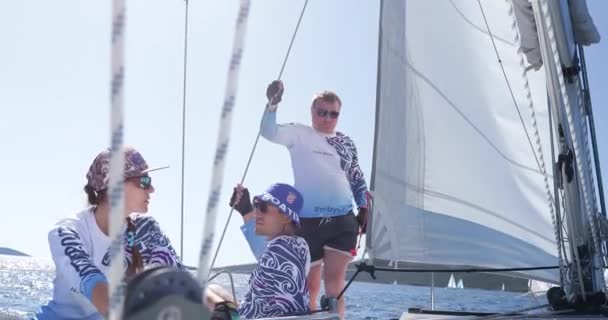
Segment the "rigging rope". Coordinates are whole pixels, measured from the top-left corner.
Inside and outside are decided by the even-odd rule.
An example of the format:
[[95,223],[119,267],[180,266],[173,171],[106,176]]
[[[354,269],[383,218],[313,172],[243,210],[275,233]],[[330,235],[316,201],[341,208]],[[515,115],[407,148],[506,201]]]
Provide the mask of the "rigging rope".
[[[529,85],[525,71],[522,75],[526,92],[529,97],[529,107],[531,110],[532,125],[535,131],[536,141],[539,155],[535,150],[531,139],[522,116],[510,83],[505,70],[492,33],[480,0],[477,0],[482,15],[498,61],[504,78],[514,105],[523,128],[528,142],[536,161],[538,167],[544,177],[547,190],[551,189],[548,187],[546,167],[544,163],[540,141],[540,136],[536,124],[536,120],[533,106],[533,102],[531,98]],[[519,44],[519,35],[516,29],[515,19],[513,15],[513,9],[511,6],[509,12],[513,19],[512,30],[515,30],[516,44]],[[520,57],[520,64],[523,68],[523,56],[521,51],[521,47],[518,46],[518,54]],[[553,205],[554,201],[549,190],[548,192],[548,197]]]
[[[277,80],[280,80],[282,76],[284,70],[294,42],[309,0],[306,0],[301,11],[296,27],[292,35],[292,37],[281,67]],[[261,125],[265,116],[266,116],[269,105],[268,103],[262,115],[259,129],[251,151],[243,174],[241,178],[240,184],[243,184],[247,174],[255,151],[261,134]],[[211,264],[209,269],[211,270],[215,264],[218,255],[224,238],[234,210],[234,208],[231,208],[222,233]]]
[[584,88],[585,100],[585,110],[584,114],[587,114],[587,118],[588,118],[594,154],[595,166],[597,175],[598,183],[598,190],[600,201],[600,207],[603,214],[605,217],[607,215],[604,197],[604,193],[603,186],[601,170],[598,155],[595,127],[591,102],[591,98],[588,78],[585,58],[583,45],[577,45],[581,61],[582,80]]
[[181,194],[180,192],[181,199],[180,204],[181,208],[180,213],[181,220],[180,227],[180,258],[184,261],[183,249],[184,235],[184,192],[185,170],[185,143],[186,135],[185,137],[186,129],[186,100],[187,78],[187,61],[188,39],[189,0],[185,0],[185,12],[184,35],[184,43],[183,66],[183,75],[182,108],[182,135],[181,158]]
[[126,0],[113,0],[112,10],[111,59],[111,68],[112,74],[110,95],[111,99],[111,153],[109,179],[110,215],[110,221],[109,236],[111,240],[110,250],[109,293],[109,319],[117,320],[122,318],[124,294],[122,285],[123,271],[122,245],[121,228],[124,221],[124,184],[123,180],[124,172],[123,133],[124,76],[125,72],[124,61],[124,50],[126,11]]
[[[554,231],[554,235],[557,243],[558,255],[558,262],[560,265],[560,275],[563,271],[562,240],[560,229],[561,227],[559,217],[558,201],[555,201],[554,197],[551,192],[546,166],[544,159],[543,152],[539,130],[537,124],[536,115],[530,87],[527,75],[527,68],[525,68],[524,57],[520,44],[521,40],[512,2],[510,2],[509,11],[509,15],[512,20],[511,30],[514,35],[515,45],[516,43],[520,67],[522,70],[521,77],[524,83],[524,92],[528,100],[528,108],[530,112],[530,118],[535,138],[538,155],[537,161],[543,174],[543,180],[545,188],[545,192],[549,206],[550,214]],[[513,99],[524,128],[525,129],[524,123],[514,98]],[[551,131],[549,131],[551,140],[553,138]],[[498,53],[496,47],[494,47],[497,57]],[[489,31],[489,26],[486,19],[486,24]],[[531,143],[529,136],[527,140]],[[505,73],[505,80],[508,81]],[[481,9],[481,3],[479,2],[480,7]],[[553,125],[550,123],[550,127]],[[526,135],[528,134],[526,130]]]
[[240,4],[235,29],[231,59],[228,71],[225,96],[222,110],[216,147],[214,164],[212,174],[203,232],[203,238],[200,251],[199,260],[199,266],[197,274],[199,282],[204,293],[207,286],[210,269],[208,265],[215,231],[215,225],[219,201],[222,187],[225,163],[225,158],[228,149],[233,110],[235,104],[238,85],[238,78],[244,47],[244,43],[248,18],[250,10],[250,0],[240,0]]

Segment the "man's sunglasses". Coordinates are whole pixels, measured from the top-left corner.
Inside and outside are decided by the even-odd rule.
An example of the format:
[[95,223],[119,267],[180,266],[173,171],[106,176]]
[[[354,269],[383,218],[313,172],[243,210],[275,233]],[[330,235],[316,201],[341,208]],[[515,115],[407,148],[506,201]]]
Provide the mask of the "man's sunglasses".
[[332,111],[319,108],[315,108],[316,110],[317,116],[324,118],[328,116],[328,114],[331,119],[335,119],[338,118],[339,114],[340,113],[336,111]]

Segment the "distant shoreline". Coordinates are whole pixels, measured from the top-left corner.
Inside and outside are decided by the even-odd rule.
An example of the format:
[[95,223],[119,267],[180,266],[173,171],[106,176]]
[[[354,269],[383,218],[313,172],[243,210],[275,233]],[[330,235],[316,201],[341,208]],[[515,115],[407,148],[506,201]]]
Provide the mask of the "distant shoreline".
[[29,257],[30,257],[30,255],[14,249],[4,247],[0,247],[0,255],[16,256]]
[[[513,274],[485,273],[435,273],[433,277],[430,272],[402,273],[375,271],[376,279],[373,279],[368,273],[364,272],[360,273],[354,281],[357,282],[365,282],[381,284],[391,284],[408,285],[430,287],[433,285],[437,288],[447,287],[450,276],[453,275],[456,282],[462,280],[464,288],[473,289],[482,289],[495,291],[526,292],[530,290],[528,286],[528,279]],[[231,273],[248,275],[252,273],[257,264],[256,263],[228,266],[213,269],[212,274],[225,270]],[[436,269],[442,266],[425,265],[412,263],[400,263],[400,268],[409,269]],[[0,247],[0,256],[4,255],[18,257],[32,257],[24,253],[10,248]],[[355,261],[350,264],[347,270],[346,279],[349,280],[356,271],[356,265],[360,261]],[[383,261],[377,261],[377,267],[390,267]],[[195,272],[198,267],[190,266],[185,266],[189,270]]]
[[[459,279],[463,279],[464,288],[475,289],[481,289],[497,291],[501,291],[504,285],[504,291],[517,292],[525,292],[529,291],[528,284],[528,279],[506,274],[488,273],[462,273],[454,272],[453,274],[457,283]],[[395,284],[419,286],[430,287],[433,283],[436,288],[447,287],[451,273],[438,273],[434,274],[434,279],[431,279],[431,274],[427,272],[415,273],[391,273],[376,271],[375,273],[376,279],[373,279],[368,273],[364,272],[360,273],[355,280],[355,282],[366,282],[384,284]],[[251,274],[257,264],[244,264],[212,269],[214,273],[223,270],[239,274]],[[356,261],[350,264],[347,271],[346,278],[348,281],[356,270],[355,264],[360,262]],[[422,264],[413,264],[401,263],[401,268],[421,268]],[[434,267],[428,265],[425,267]]]

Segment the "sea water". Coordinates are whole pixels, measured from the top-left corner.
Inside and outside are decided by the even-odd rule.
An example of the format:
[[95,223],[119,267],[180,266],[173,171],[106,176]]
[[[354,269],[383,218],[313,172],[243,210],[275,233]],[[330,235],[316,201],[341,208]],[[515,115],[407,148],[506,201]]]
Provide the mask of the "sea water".
[[[52,282],[54,275],[54,267],[51,261],[37,258],[5,256],[0,256],[0,319],[27,319],[32,317],[42,304],[46,304],[52,295]],[[431,308],[430,288],[395,284],[380,284],[361,282],[354,282],[346,292],[346,319],[397,319],[409,308]],[[519,293],[471,289],[435,288],[435,310],[465,311],[479,311],[504,312],[526,308],[546,303],[542,297],[536,297]],[[238,298],[242,298],[247,288],[248,275],[240,274],[234,274],[235,290]],[[230,285],[228,276],[221,275],[213,281],[229,289]]]

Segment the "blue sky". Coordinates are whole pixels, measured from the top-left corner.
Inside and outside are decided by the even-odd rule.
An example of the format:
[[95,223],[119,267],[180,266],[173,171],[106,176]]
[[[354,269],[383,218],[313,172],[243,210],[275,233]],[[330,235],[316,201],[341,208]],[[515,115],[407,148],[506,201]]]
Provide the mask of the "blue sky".
[[[0,82],[0,144],[3,148],[0,166],[2,180],[0,187],[1,246],[15,248],[36,256],[48,257],[47,230],[58,220],[85,208],[84,176],[92,158],[109,143],[110,1],[81,2],[40,0],[35,3],[13,1],[0,3],[0,36],[2,40]],[[151,165],[171,165],[170,169],[152,175],[157,192],[153,196],[150,213],[156,217],[179,251],[183,28],[185,2],[178,0],[153,1],[133,0],[128,3],[126,45],[125,141],[139,149]],[[358,145],[363,170],[370,177],[375,102],[378,16],[378,2],[333,0],[310,2],[283,77],[286,89],[278,121],[309,123],[309,104],[312,93],[325,89],[335,90],[344,101],[339,128],[352,136]],[[191,266],[197,261],[215,146],[238,1],[191,1],[187,95],[184,259]],[[221,203],[227,203],[232,185],[239,181],[256,134],[265,98],[265,85],[277,76],[294,27],[304,1],[254,0],[250,15],[225,177],[225,186]],[[608,169],[608,129],[603,125],[608,117],[608,93],[602,88],[607,81],[608,41],[586,49],[600,152],[606,181]],[[293,182],[288,153],[284,148],[261,139],[245,183],[254,194],[275,181]],[[239,230],[240,217],[234,214],[217,266],[251,262],[253,258]],[[608,19],[598,12],[608,12],[608,1],[588,0],[590,9],[603,38],[608,37]],[[218,231],[222,228],[230,209],[226,205],[218,218]]]

